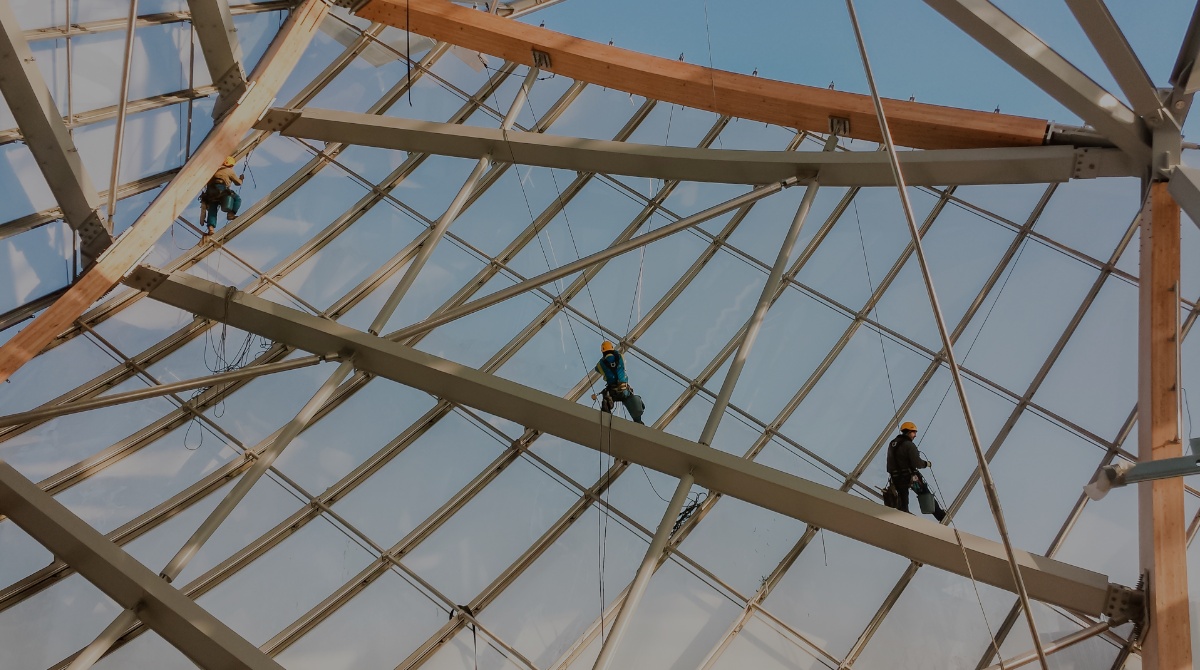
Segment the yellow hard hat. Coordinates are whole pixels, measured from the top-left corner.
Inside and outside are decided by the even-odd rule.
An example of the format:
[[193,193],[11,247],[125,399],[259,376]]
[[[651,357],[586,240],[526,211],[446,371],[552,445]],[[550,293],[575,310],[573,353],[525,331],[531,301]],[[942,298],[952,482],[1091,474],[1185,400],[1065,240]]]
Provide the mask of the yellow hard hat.
[[615,350],[614,344],[610,341],[606,341],[602,342],[601,347],[601,351],[604,352]]
[[914,423],[910,422],[904,422],[900,427],[901,431],[910,431],[917,432],[917,427]]
[[223,162],[223,166],[227,167],[231,167],[235,166],[236,162],[235,157],[231,156],[227,156]]

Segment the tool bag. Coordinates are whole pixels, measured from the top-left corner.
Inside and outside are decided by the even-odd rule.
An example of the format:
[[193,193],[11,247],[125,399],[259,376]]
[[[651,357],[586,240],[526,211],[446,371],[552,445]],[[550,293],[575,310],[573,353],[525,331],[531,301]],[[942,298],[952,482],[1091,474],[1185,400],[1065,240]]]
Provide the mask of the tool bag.
[[882,490],[883,504],[888,507],[893,509],[897,509],[899,505],[899,494],[894,484],[889,478],[888,484]]
[[916,493],[920,509],[923,514],[934,514],[937,507],[937,503],[935,497],[931,491],[923,477],[918,473],[912,484],[912,489]]

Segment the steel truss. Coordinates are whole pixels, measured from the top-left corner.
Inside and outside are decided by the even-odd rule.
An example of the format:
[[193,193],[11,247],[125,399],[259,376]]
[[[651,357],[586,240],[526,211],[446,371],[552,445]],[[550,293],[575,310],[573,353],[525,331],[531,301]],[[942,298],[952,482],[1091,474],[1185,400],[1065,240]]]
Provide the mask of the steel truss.
[[[1053,361],[1061,351],[1070,335],[1078,325],[1078,323],[1086,309],[1094,298],[1107,275],[1116,274],[1121,277],[1121,273],[1112,267],[1116,260],[1121,255],[1118,253],[1114,254],[1111,260],[1107,263],[1102,263],[1093,259],[1087,259],[1087,257],[1079,252],[1068,251],[1066,252],[1085,262],[1099,268],[1101,271],[1101,275],[1094,286],[1092,291],[1090,291],[1084,303],[1076,314],[1071,324],[1056,345],[1055,350],[1043,365],[1035,382],[1025,394],[1018,395],[1014,393],[1006,391],[1005,392],[1008,396],[1014,398],[1018,403],[1014,410],[1013,414],[1010,418],[1010,422],[1005,424],[1007,429],[1011,430],[1010,423],[1016,422],[1014,417],[1018,417],[1024,408],[1032,409],[1036,412],[1040,413],[1040,408],[1027,400],[1032,397],[1033,393],[1036,389],[1032,387],[1036,384],[1040,384],[1041,379],[1044,379],[1045,373],[1053,363]],[[959,336],[970,320],[970,318],[981,305],[991,289],[995,285],[995,280],[1000,277],[1004,268],[1011,259],[1014,253],[1019,246],[1021,242],[1028,238],[1037,238],[1040,236],[1031,230],[1036,215],[1040,212],[1053,189],[1051,189],[1046,195],[1035,210],[1035,215],[1023,226],[1017,226],[1013,225],[1017,230],[1017,235],[1004,259],[993,274],[988,283],[980,293],[972,307],[964,318],[958,329],[956,329],[955,340]],[[1109,461],[1117,455],[1120,454],[1124,456],[1128,455],[1118,449],[1123,441],[1124,435],[1118,435],[1115,439],[1110,442],[1089,434],[1085,434],[1084,437],[1094,442],[1099,446],[1106,448],[1105,462]],[[1060,534],[1055,540],[1055,544],[1051,546],[1050,554],[1057,550],[1057,546],[1060,546],[1062,541],[1066,536],[1069,531],[1070,526],[1081,511],[1084,503],[1081,501],[1076,507],[1071,516],[1068,520]],[[739,254],[743,257],[748,257],[748,256],[739,252],[723,241],[729,235],[727,234],[715,236],[708,253],[713,253],[722,248],[731,253]],[[931,372],[922,378],[922,381],[910,396],[910,400],[915,400],[917,395],[919,395],[919,389],[924,389],[928,382],[932,377],[932,371],[936,371],[938,360],[937,354],[925,349],[925,352],[933,356],[933,363],[931,366]],[[862,318],[856,318],[852,327],[856,329],[859,325],[866,324],[870,327],[882,328],[880,325],[873,322],[867,316],[870,310],[865,307],[857,312],[851,310],[847,310],[847,313],[861,314]],[[703,375],[697,375],[696,380],[689,380],[689,386],[685,392],[685,393],[689,393],[693,396],[698,390],[695,385],[702,382],[699,381]],[[318,159],[314,159],[314,162],[318,162],[321,167],[335,161],[331,158],[329,158],[329,151],[327,148],[325,156],[318,156]],[[947,193],[942,196],[937,207],[939,210],[947,201],[954,202],[958,199],[953,198],[951,193]],[[989,449],[989,457],[994,455],[1001,445],[1002,440],[998,437],[993,443]],[[1078,428],[1078,432],[1084,432],[1082,428],[1071,426],[1065,422],[1059,422],[1056,417],[1050,416],[1051,420],[1067,427],[1073,431]],[[864,633],[865,639],[860,640],[863,644],[855,646],[859,652],[869,639],[869,633],[874,631],[868,627],[868,631]],[[967,496],[970,489],[970,482],[959,495],[955,502],[958,503]],[[882,329],[895,341],[905,342],[898,334],[891,332],[886,329]],[[870,302],[871,304],[883,295],[883,287],[881,284],[881,288],[874,293]],[[386,277],[385,275],[380,275],[372,284],[369,288],[373,288],[379,285]],[[844,336],[839,342],[837,349],[840,353],[842,347],[844,347],[845,342],[849,340],[849,336]],[[511,456],[507,453],[501,458],[509,458],[514,459],[519,456],[519,450],[514,449]],[[697,514],[693,521],[691,522],[688,528],[694,527],[694,524],[699,522],[699,520],[703,518],[703,514]],[[804,384],[807,390],[811,390],[812,386],[816,383],[812,378]],[[873,624],[877,626],[879,622],[881,622],[886,612],[881,610],[882,614],[877,616],[878,621],[873,621]],[[393,272],[403,265],[403,259],[400,262],[392,263],[393,266],[392,270]],[[827,358],[827,360],[830,364],[836,356],[835,352],[832,352]],[[924,227],[926,231],[933,220],[932,214],[927,221]],[[893,594],[897,599],[899,596],[899,590],[902,590],[902,586],[898,585],[898,590],[893,590]],[[870,457],[873,457],[873,452],[869,452],[869,456],[864,459],[863,468],[865,464],[870,461]],[[445,412],[451,411],[454,407],[447,405],[442,411],[444,416]],[[770,439],[770,435],[765,433],[762,439],[764,446],[766,441]],[[787,568],[781,565],[782,569],[777,571],[780,578]],[[1193,312],[1189,314],[1189,325],[1195,318],[1195,313]],[[493,274],[500,271],[493,266],[485,269],[485,271],[489,270],[493,270]],[[903,262],[898,262],[893,270],[898,272],[899,267],[903,265]],[[802,396],[794,399],[794,402],[797,406],[803,398]],[[355,383],[354,378],[342,387],[346,388],[350,385]],[[302,631],[293,635],[292,639],[298,638],[305,631]],[[850,665],[853,661],[849,656],[846,660],[846,666]],[[482,482],[475,491],[481,490],[484,485],[486,485],[486,482]],[[713,368],[714,373],[719,364],[716,365],[710,364],[709,368]],[[1043,241],[1057,245],[1057,244],[1045,237]],[[286,275],[286,273],[276,275],[272,275],[279,279]],[[881,443],[877,443],[873,448],[873,451],[877,451]],[[327,406],[327,411],[331,411],[336,405]],[[313,623],[312,625],[306,627],[305,632],[317,624]],[[793,282],[793,286],[803,289],[799,284]],[[366,294],[365,290],[359,293],[359,300],[361,296]],[[1128,234],[1125,240],[1123,240],[1122,244],[1128,243]],[[778,579],[773,573],[774,582],[778,583]],[[246,559],[240,565],[245,565],[250,559]],[[747,606],[747,612],[756,608]],[[581,315],[577,314],[575,318],[586,318]],[[894,605],[895,598],[888,597]],[[487,481],[494,479],[494,475],[487,478]],[[339,395],[337,399],[339,401],[345,398]],[[453,509],[446,515],[447,519],[449,515],[453,513]],[[1127,432],[1128,425],[1132,422],[1127,422],[1125,432]],[[815,244],[809,248],[815,251]],[[897,416],[898,418],[903,412],[903,408]],[[807,537],[811,538],[811,533],[806,533]],[[802,547],[798,550],[794,550],[796,554],[804,547]],[[823,367],[828,368],[827,364],[823,362]],[[459,620],[459,626],[461,629],[462,620]],[[810,293],[810,295],[816,295],[820,298],[819,294]],[[718,498],[714,497],[713,503],[715,503]],[[461,508],[461,504],[454,508],[455,509]],[[782,421],[778,421],[778,425],[782,425]],[[386,565],[386,561],[381,561],[381,563]],[[882,439],[886,439],[887,435],[885,434]],[[365,380],[361,382],[361,384],[366,384]],[[411,438],[415,440],[419,435]],[[482,286],[483,282],[481,282],[477,285]],[[322,161],[318,160],[322,158],[326,159]],[[787,438],[780,436],[782,440]],[[1194,531],[1188,535],[1194,535]],[[794,561],[795,557],[791,556],[792,560]],[[260,552],[255,555],[261,555],[261,552]],[[307,176],[311,178],[311,173]],[[660,206],[659,211],[663,211]],[[775,421],[770,425],[775,425]],[[991,217],[997,219],[1000,217]],[[464,287],[465,290],[470,287]],[[84,332],[82,329],[78,332]],[[193,331],[197,333],[202,331]],[[788,562],[788,566],[790,567],[790,562]],[[333,312],[332,309],[327,311]],[[490,470],[485,472],[486,475]],[[413,245],[409,245],[410,249]],[[761,261],[758,265],[762,265]],[[679,291],[683,291],[681,287]],[[555,307],[555,311],[559,310]],[[344,309],[340,311],[344,313]],[[321,512],[317,512],[318,516]],[[1196,526],[1195,522],[1192,526]],[[365,586],[364,582],[361,586]],[[408,254],[411,255],[411,250]],[[390,275],[390,272],[385,274]],[[853,486],[853,483],[848,484]],[[419,77],[420,72],[419,70],[418,75]],[[1089,262],[1089,260],[1093,261],[1095,262]],[[800,445],[793,445],[798,447]],[[852,473],[845,473],[848,475]],[[482,473],[480,477],[484,476]],[[847,477],[848,480],[852,478]],[[685,377],[679,376],[685,379]],[[711,372],[709,374],[711,377]],[[906,404],[911,405],[911,403]]]

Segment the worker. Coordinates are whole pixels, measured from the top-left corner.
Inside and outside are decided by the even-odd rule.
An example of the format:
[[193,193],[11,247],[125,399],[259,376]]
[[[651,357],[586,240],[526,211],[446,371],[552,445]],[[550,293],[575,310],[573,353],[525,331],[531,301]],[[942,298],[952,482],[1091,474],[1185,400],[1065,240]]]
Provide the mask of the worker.
[[233,168],[236,164],[235,157],[227,156],[222,165],[213,175],[200,197],[202,209],[202,218],[208,226],[206,236],[215,233],[218,210],[225,210],[228,222],[234,220],[241,205],[241,196],[232,189],[233,184],[239,186],[243,183],[244,175],[236,175]]
[[635,395],[629,384],[623,358],[610,341],[604,341],[601,346],[602,357],[594,368],[604,376],[606,384],[601,405],[601,411],[610,414],[617,401],[622,402],[634,422],[642,424],[641,418],[645,408],[640,396]]
[[[900,434],[889,443],[886,458],[886,467],[897,496],[896,509],[909,513],[909,489],[915,490],[919,494],[931,493],[919,470],[931,466],[931,462],[920,458],[920,453],[913,440],[917,433],[917,426],[911,422],[903,422]],[[940,522],[944,519],[945,513],[935,499],[934,517]]]

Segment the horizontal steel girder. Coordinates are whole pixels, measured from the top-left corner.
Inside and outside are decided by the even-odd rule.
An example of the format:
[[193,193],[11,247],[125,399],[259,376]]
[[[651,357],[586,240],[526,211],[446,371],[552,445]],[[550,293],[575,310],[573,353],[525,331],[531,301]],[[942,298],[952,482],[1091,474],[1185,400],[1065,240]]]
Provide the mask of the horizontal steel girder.
[[208,670],[283,670],[277,663],[113,543],[6,463],[0,459],[0,512],[124,608],[136,608],[139,618],[201,668]]
[[[893,186],[895,182],[885,152],[857,152],[741,151],[637,144],[512,131],[311,108],[296,110],[276,108],[268,111],[255,128],[299,138],[476,159],[490,154],[499,161],[577,171],[700,182],[762,184],[798,177],[806,181],[818,176],[822,186]],[[899,153],[906,180],[912,186],[929,186],[1065,182],[1073,178],[1136,176],[1131,160],[1120,150],[1091,148],[1084,152],[1068,146],[911,151]]]
[[[487,374],[260,298],[238,292],[227,302],[227,287],[182,273],[168,275],[148,266],[140,266],[126,282],[162,302],[213,319],[225,318],[229,325],[315,353],[353,354],[362,370],[593,449],[600,449],[595,409]],[[609,448],[612,456],[677,477],[692,473],[697,484],[888,551],[966,577],[969,569],[952,529],[702,445],[621,419],[613,419]],[[1102,613],[1108,582],[1107,576],[1019,550],[1017,555],[1030,597],[1094,616]],[[1002,545],[973,535],[961,534],[975,579],[1010,592],[1015,588]]]

